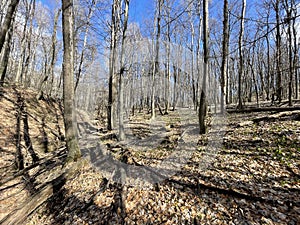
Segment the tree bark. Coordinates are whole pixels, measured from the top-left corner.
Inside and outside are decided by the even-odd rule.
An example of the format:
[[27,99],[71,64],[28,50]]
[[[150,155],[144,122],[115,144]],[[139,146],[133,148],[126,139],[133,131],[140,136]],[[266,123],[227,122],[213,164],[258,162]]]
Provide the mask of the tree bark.
[[276,20],[276,71],[277,75],[276,86],[276,93],[278,102],[281,103],[282,99],[282,90],[281,71],[281,40],[280,21],[280,0],[276,0],[275,6]]
[[229,43],[229,32],[228,13],[228,0],[224,0],[223,13],[223,18],[224,16],[223,23],[223,32],[222,51],[222,56],[221,75],[221,113],[223,114],[225,111],[226,88],[227,72],[227,68]]
[[4,21],[0,29],[0,53],[2,50],[2,48],[4,44],[5,40],[6,34],[8,31],[11,25],[12,19],[13,21],[13,16],[19,2],[19,0],[11,0],[11,1],[8,7],[6,17],[5,15]]
[[1,87],[4,83],[5,78],[7,70],[8,60],[9,62],[9,57],[11,49],[11,40],[13,33],[13,29],[14,17],[13,20],[11,24],[11,26],[6,34],[6,37],[4,46],[3,50],[0,55],[1,59],[0,60],[0,77],[1,77],[0,81],[0,85]]
[[111,39],[110,48],[109,69],[109,80],[108,78],[109,84],[108,102],[107,115],[108,121],[107,128],[108,130],[112,130],[115,126],[114,122],[114,118],[116,106],[115,100],[116,98],[117,88],[115,73],[115,65],[116,53],[118,34],[119,27],[119,23],[118,6],[118,0],[114,0],[112,6],[112,10]]
[[78,145],[78,141],[76,135],[76,119],[75,115],[74,94],[74,46],[74,30],[73,26],[74,22],[73,11],[73,0],[62,0],[62,16],[63,38],[64,51],[63,56],[63,90],[64,112],[65,135],[68,152],[67,162],[74,161],[81,157],[81,153]]
[[[293,66],[293,70],[295,74],[295,99],[298,99],[299,94],[298,77],[298,72],[297,65],[299,62],[298,49],[299,51],[297,44],[297,29],[296,24],[297,24],[295,19],[294,20],[293,18],[293,39],[294,45],[293,43],[294,49]],[[297,8],[294,8],[294,18],[298,17],[297,12]]]
[[206,82],[208,75],[208,71],[209,67],[208,62],[209,64],[209,48],[208,44],[209,34],[209,27],[208,20],[209,16],[208,7],[208,0],[204,0],[203,3],[203,31],[203,35],[204,61],[204,67],[203,78],[201,95],[200,99],[199,112],[198,114],[199,118],[199,122],[200,134],[205,134],[206,132],[205,118],[206,114],[207,107],[206,100]]
[[172,7],[168,6],[166,10],[167,10],[167,19],[168,17],[167,26],[167,41],[166,45],[167,57],[166,69],[165,84],[165,109],[164,114],[168,114],[169,110],[170,102],[169,103],[170,93],[170,78],[171,70],[170,63],[171,65],[170,58],[170,52],[171,34],[171,30],[170,32],[171,27],[170,20],[171,22],[170,12],[170,8]]
[[242,95],[242,77],[244,73],[244,65],[243,52],[243,48],[244,30],[244,21],[246,6],[246,0],[243,0],[242,7],[241,17],[240,26],[239,45],[239,65],[238,84],[238,109],[242,109],[243,108]]
[[32,47],[31,42],[33,30],[33,23],[35,12],[36,5],[36,1],[35,0],[31,0],[30,4],[29,17],[30,19],[29,24],[29,31],[27,37],[27,51],[28,53],[24,59],[24,79],[26,87],[28,87],[30,84],[32,76],[30,74],[29,65],[31,64],[34,53],[33,55],[31,51]]
[[155,77],[157,74],[159,70],[159,54],[160,44],[161,26],[161,13],[162,7],[164,0],[158,0],[157,4],[157,9],[156,28],[156,32],[155,51],[155,57],[153,65],[152,78],[152,85],[151,104],[151,119],[154,119],[155,117],[155,100],[156,102],[155,95]]
[[125,140],[124,123],[124,97],[124,93],[123,80],[125,69],[125,44],[127,25],[128,21],[129,1],[131,0],[125,0],[124,16],[122,36],[122,42],[120,59],[120,63],[119,80],[119,111],[118,109],[119,115],[119,140],[121,141]]

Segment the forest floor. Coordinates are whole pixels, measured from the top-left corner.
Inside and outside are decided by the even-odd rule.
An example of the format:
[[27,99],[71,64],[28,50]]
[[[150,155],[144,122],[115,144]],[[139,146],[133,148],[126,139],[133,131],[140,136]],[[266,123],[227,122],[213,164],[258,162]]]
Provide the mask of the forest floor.
[[[150,115],[146,113],[137,113],[128,120],[125,125],[126,141],[117,141],[116,131],[108,132],[103,123],[84,112],[78,111],[78,125],[80,145],[84,157],[77,162],[65,165],[66,150],[64,146],[62,111],[60,104],[49,100],[36,100],[36,92],[14,87],[6,87],[0,94],[0,224],[229,224],[281,224],[296,225],[300,223],[300,111],[277,111],[234,113],[227,114],[226,117],[210,114],[207,120],[208,130],[206,135],[197,135],[197,118],[192,109],[179,109],[164,116],[158,115],[156,120],[150,120]],[[24,158],[24,169],[17,171],[15,164],[16,147],[20,144]]]

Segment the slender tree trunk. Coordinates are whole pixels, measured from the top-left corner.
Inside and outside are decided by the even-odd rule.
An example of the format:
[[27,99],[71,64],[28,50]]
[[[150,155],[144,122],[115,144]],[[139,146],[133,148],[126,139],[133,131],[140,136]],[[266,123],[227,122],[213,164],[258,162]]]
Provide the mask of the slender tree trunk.
[[7,12],[5,16],[3,24],[1,25],[0,32],[0,53],[2,50],[2,48],[4,44],[5,40],[6,34],[8,31],[11,25],[13,18],[14,13],[16,10],[17,6],[19,2],[19,0],[11,0],[10,4],[8,5]]
[[293,81],[294,75],[295,73],[295,78],[297,77],[295,71],[296,73],[295,66],[295,55],[297,55],[297,51],[293,50],[293,48],[296,49],[297,47],[297,35],[295,31],[295,19],[297,15],[297,8],[294,0],[285,0],[283,3],[285,8],[287,25],[288,27],[287,31],[288,39],[288,48],[289,68],[288,72],[289,76],[288,87],[288,96],[289,106],[292,106],[293,104],[292,100],[293,96]]
[[25,18],[22,35],[21,42],[20,58],[18,63],[17,74],[16,72],[15,82],[18,83],[18,82],[22,83],[26,80],[23,78],[26,78],[24,71],[25,71],[25,64],[27,51],[28,43],[28,42],[32,41],[29,38],[29,32],[27,31],[28,23],[32,15],[31,13],[33,4],[33,0],[31,0],[28,4],[28,1],[25,1],[26,12],[25,13]]
[[115,125],[114,122],[114,118],[116,107],[116,101],[115,103],[116,98],[117,88],[115,73],[115,68],[116,52],[118,35],[119,25],[119,9],[118,11],[119,0],[114,0],[112,6],[112,14],[111,35],[110,51],[109,68],[109,90],[108,101],[107,116],[108,120],[107,129],[110,130],[114,129]]
[[54,76],[54,68],[56,61],[56,47],[57,43],[56,39],[57,29],[57,25],[61,9],[59,9],[55,14],[53,31],[51,41],[52,39],[51,56],[51,60],[49,68],[47,65],[47,55],[46,46],[44,46],[45,58],[45,64],[44,77],[40,84],[39,83],[38,90],[39,92],[37,96],[37,99],[41,99],[43,95],[43,92],[45,84],[49,79],[49,74],[51,77],[50,84],[48,88],[50,89],[48,93],[50,93],[52,92]]
[[166,42],[167,54],[166,72],[165,87],[165,110],[164,114],[168,114],[169,108],[170,102],[169,104],[170,92],[170,75],[171,71],[170,66],[170,53],[171,49],[170,48],[171,37],[170,28],[171,30],[170,23],[171,20],[170,15],[170,10],[168,6],[167,13],[168,20],[167,29],[167,44]]
[[223,17],[223,32],[222,51],[222,56],[221,75],[221,113],[223,114],[225,111],[226,88],[227,72],[227,68],[229,43],[229,32],[228,13],[228,0],[224,0]]
[[78,69],[76,74],[75,89],[75,93],[78,86],[82,71],[83,64],[84,60],[84,56],[87,43],[87,39],[90,26],[90,21],[94,11],[94,8],[96,4],[96,0],[92,0],[92,5],[89,9],[88,11],[88,15],[86,21],[86,28],[85,28],[83,44],[82,50],[80,55],[80,59]]
[[289,74],[288,91],[288,96],[289,106],[291,106],[293,105],[292,101],[293,89],[292,85],[293,83],[293,52],[292,48],[293,46],[292,37],[292,33],[291,26],[292,26],[291,22],[292,18],[291,17],[292,9],[290,9],[288,4],[287,2],[287,7],[286,12],[287,10],[288,28],[288,46],[289,64]]
[[151,119],[154,119],[155,117],[155,101],[156,103],[155,96],[155,77],[157,74],[159,70],[159,55],[160,43],[161,25],[161,13],[163,2],[163,0],[158,0],[157,5],[158,8],[157,9],[156,27],[157,31],[156,32],[155,51],[155,57],[153,66],[154,66],[152,74],[152,86],[151,105]]
[[199,2],[197,9],[197,13],[199,18],[198,27],[198,37],[196,53],[196,59],[197,75],[197,79],[195,89],[196,89],[196,93],[195,97],[197,102],[197,107],[196,111],[197,111],[200,103],[199,98],[200,94],[200,75],[202,72],[202,67],[201,69],[202,61],[201,56],[202,54],[200,49],[201,47],[202,31],[202,27],[203,19],[201,16],[201,9],[200,4]]
[[[293,47],[294,45],[294,50],[293,55],[294,53],[293,62],[293,69],[295,76],[295,98],[298,99],[299,92],[298,81],[298,72],[297,65],[299,61],[298,50],[297,39],[298,35],[297,37],[296,19],[294,19],[293,20],[293,42],[294,40]],[[296,18],[297,16],[297,10],[295,7],[294,12],[294,17]]]
[[0,87],[3,85],[5,78],[6,75],[9,58],[10,53],[11,49],[11,39],[13,34],[13,30],[14,18],[13,18],[10,29],[8,31],[6,34],[6,37],[4,46],[0,55],[0,76],[1,78],[0,83]]
[[[271,84],[271,80],[270,82],[271,77],[270,68],[271,63],[270,56],[270,46],[269,35],[266,35],[267,53],[267,86],[266,91],[267,89],[266,94],[267,95],[266,98],[268,100],[270,100]],[[267,28],[266,32],[269,33],[269,12],[267,15],[267,19],[266,24]]]
[[128,19],[129,4],[129,0],[125,0],[124,13],[123,29],[122,34],[122,42],[120,59],[120,63],[119,82],[119,105],[118,103],[119,111],[118,109],[119,115],[118,114],[119,123],[119,140],[121,141],[125,140],[124,123],[124,89],[124,83],[123,81],[125,69],[125,44],[126,34]]
[[192,93],[192,98],[193,102],[194,110],[197,111],[198,105],[197,93],[196,84],[197,86],[194,70],[194,63],[195,59],[194,54],[194,47],[195,31],[193,22],[191,13],[189,13],[189,20],[191,31],[191,41],[190,45],[191,53],[191,75]]
[[253,80],[255,90],[256,98],[257,107],[259,107],[259,93],[258,89],[257,80],[255,76],[255,73],[256,75],[254,68],[254,64],[253,66],[255,58],[254,57],[254,53],[252,53],[252,61],[250,58],[251,53],[250,53],[249,57],[249,61],[248,65],[249,64],[252,76],[252,82]]
[[59,16],[61,12],[61,8],[60,10],[59,8],[55,14],[53,30],[52,36],[51,41],[52,39],[52,47],[51,58],[51,62],[49,70],[50,70],[49,73],[51,77],[50,83],[49,86],[49,93],[50,97],[53,89],[54,73],[54,67],[56,62],[57,56],[56,46],[57,44],[57,28]]
[[173,76],[174,80],[173,87],[173,106],[172,111],[175,111],[177,99],[177,80],[179,71],[178,70],[175,65],[174,67],[173,65]]
[[64,112],[65,135],[68,152],[67,162],[71,161],[75,161],[82,156],[78,145],[78,141],[76,135],[76,118],[75,114],[74,93],[74,45],[74,30],[73,23],[74,25],[73,6],[73,0],[62,0],[62,15],[63,37],[64,50],[63,59],[63,90]]
[[276,88],[276,93],[278,102],[281,103],[282,99],[282,90],[281,71],[281,67],[282,69],[281,62],[281,40],[280,21],[280,0],[276,0],[275,6],[276,20],[276,71],[277,75]]
[[30,9],[29,14],[30,23],[29,28],[28,34],[26,40],[27,38],[27,51],[28,53],[24,61],[24,79],[26,87],[30,86],[31,81],[31,77],[29,73],[30,72],[29,67],[32,61],[32,55],[33,57],[32,50],[32,43],[31,45],[32,39],[33,27],[33,23],[35,12],[36,2],[35,0],[31,0],[30,6],[29,9]]
[[244,73],[244,65],[243,52],[243,48],[244,30],[244,22],[246,6],[246,0],[243,0],[242,7],[241,19],[240,23],[240,27],[239,44],[239,66],[238,85],[238,109],[242,109],[243,108],[242,95],[242,77]]
[[209,62],[209,48],[208,44],[209,40],[209,24],[208,17],[209,19],[208,4],[208,0],[204,0],[203,3],[203,23],[204,21],[203,28],[203,34],[204,40],[203,38],[204,58],[204,66],[203,79],[201,95],[200,99],[199,112],[198,117],[199,115],[199,122],[200,134],[205,134],[206,132],[205,118],[207,109],[206,98],[206,81],[208,76]]

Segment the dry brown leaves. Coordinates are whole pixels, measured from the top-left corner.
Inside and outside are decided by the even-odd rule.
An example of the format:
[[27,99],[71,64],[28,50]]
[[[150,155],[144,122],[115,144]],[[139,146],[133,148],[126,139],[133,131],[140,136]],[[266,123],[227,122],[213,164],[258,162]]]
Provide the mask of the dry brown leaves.
[[[259,123],[245,122],[267,114],[254,113],[230,115],[226,133],[222,139],[222,144],[206,168],[198,166],[205,156],[205,147],[207,143],[207,136],[199,137],[199,142],[198,150],[194,152],[192,159],[182,167],[181,171],[163,183],[145,186],[120,185],[106,180],[101,172],[87,162],[81,163],[79,169],[60,186],[52,197],[27,218],[24,224],[199,224],[261,224],[280,225],[284,224],[295,225],[300,223],[300,129],[300,122],[292,119],[279,119],[271,122],[263,121]],[[13,154],[15,150],[13,140],[15,118],[13,114],[15,97],[12,90],[4,94],[7,98],[13,100],[1,99],[0,103],[1,117],[0,124],[1,140],[1,172],[8,173],[0,179],[2,180],[16,172],[8,169],[14,158]],[[62,126],[61,119],[51,116],[58,112],[46,104],[40,107],[33,100],[26,103],[30,114],[30,131],[35,144],[34,149],[38,149],[42,126],[42,118],[44,118],[46,131],[53,146],[59,146],[63,144],[56,140],[53,133],[59,134],[57,125]],[[167,156],[177,144],[177,140],[180,135],[180,130],[175,126],[170,127],[167,122],[169,135],[166,141],[156,148],[146,152],[141,152],[136,149],[127,149],[130,153],[128,162],[137,162],[143,165],[151,165]],[[29,183],[19,177],[1,186],[0,203],[2,216],[11,211],[21,202],[31,197],[29,192],[24,186]],[[55,179],[63,170],[57,156],[53,155],[51,167],[38,167],[28,172],[28,177],[35,177],[35,188]],[[134,134],[143,138],[147,137],[149,131],[143,122],[145,116],[138,115],[139,120],[132,120],[134,126],[141,125]],[[41,151],[38,155],[43,159],[50,158],[52,154]],[[112,146],[118,146],[117,140],[104,140],[104,144],[108,143]],[[117,157],[122,147],[113,149],[112,154]],[[32,97],[31,93],[26,93],[27,99]],[[49,111],[49,116],[44,116]],[[57,148],[53,147],[54,153]]]

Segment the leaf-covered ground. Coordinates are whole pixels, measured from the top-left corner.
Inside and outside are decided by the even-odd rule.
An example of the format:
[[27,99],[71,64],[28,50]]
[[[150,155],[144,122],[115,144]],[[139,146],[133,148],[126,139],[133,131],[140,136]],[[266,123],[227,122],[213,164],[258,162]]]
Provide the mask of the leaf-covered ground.
[[[88,224],[281,224],[300,224],[300,129],[299,112],[279,113],[271,112],[239,114],[230,114],[221,122],[223,126],[214,126],[214,117],[210,116],[207,122],[210,126],[208,135],[196,136],[182,122],[188,118],[188,114],[184,115],[177,110],[164,116],[157,115],[158,119],[163,121],[164,131],[159,130],[154,123],[149,121],[149,114],[137,114],[128,121],[132,140],[151,142],[150,147],[134,142],[125,143],[117,141],[115,133],[106,131],[102,122],[89,120],[88,115],[82,112],[78,118],[82,151],[86,157],[78,162],[66,166],[62,166],[66,153],[60,137],[63,131],[61,112],[58,104],[47,101],[37,101],[33,92],[6,89],[0,98],[1,166],[0,193],[0,224]],[[16,171],[14,164],[16,123],[15,114],[17,107],[18,92],[23,96],[28,114],[29,132],[34,150],[40,159],[34,164],[23,140],[22,139],[23,153],[25,157],[25,168],[20,172]],[[121,174],[117,180],[115,175],[105,163],[124,169],[127,177],[135,179],[134,175],[127,175],[131,168],[136,168],[135,172],[143,172],[142,168],[152,168],[165,162],[175,152],[179,157],[190,154],[183,162],[175,162],[176,166],[181,165],[175,172],[156,183],[150,183],[138,185],[131,183],[131,179],[124,181]],[[162,132],[163,135],[150,139],[157,132]],[[193,152],[188,152],[188,147],[194,148]],[[191,118],[190,124],[194,123]]]

